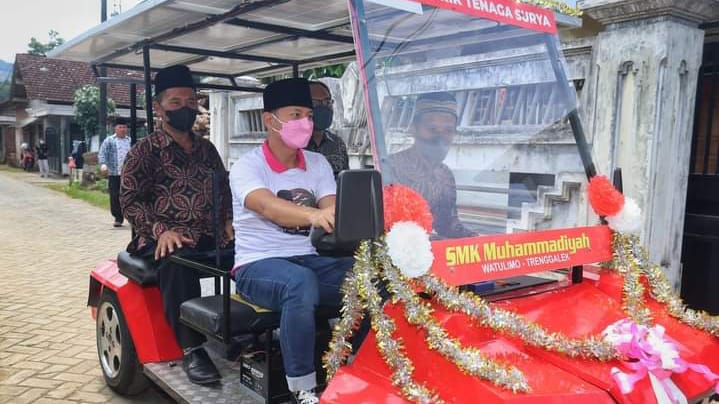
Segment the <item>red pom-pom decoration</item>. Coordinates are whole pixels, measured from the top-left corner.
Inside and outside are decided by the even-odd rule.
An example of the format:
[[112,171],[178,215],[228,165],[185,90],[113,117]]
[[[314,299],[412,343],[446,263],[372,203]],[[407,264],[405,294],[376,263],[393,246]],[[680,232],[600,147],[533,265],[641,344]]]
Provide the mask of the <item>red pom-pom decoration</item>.
[[589,181],[588,190],[589,200],[594,211],[601,216],[614,216],[622,209],[625,203],[624,195],[616,189],[606,176],[595,176]]
[[428,202],[417,192],[411,188],[400,184],[391,184],[384,187],[383,192],[385,231],[389,231],[396,222],[414,222],[431,234],[433,219]]

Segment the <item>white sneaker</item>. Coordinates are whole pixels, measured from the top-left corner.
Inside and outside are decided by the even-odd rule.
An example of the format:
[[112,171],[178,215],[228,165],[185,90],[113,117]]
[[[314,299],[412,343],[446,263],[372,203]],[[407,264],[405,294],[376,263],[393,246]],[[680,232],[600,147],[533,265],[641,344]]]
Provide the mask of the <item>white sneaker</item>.
[[310,390],[301,390],[293,393],[295,403],[300,404],[319,404],[319,399],[313,389]]

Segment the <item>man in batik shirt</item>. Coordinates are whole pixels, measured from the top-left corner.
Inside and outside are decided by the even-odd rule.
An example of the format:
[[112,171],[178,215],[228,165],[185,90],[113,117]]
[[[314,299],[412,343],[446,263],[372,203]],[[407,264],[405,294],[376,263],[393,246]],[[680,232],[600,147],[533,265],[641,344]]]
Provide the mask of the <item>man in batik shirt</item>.
[[[178,250],[211,250],[215,245],[213,223],[213,173],[220,176],[220,217],[225,230],[219,243],[224,246],[230,245],[232,235],[231,214],[231,197],[226,172],[218,152],[211,142],[191,132],[198,110],[197,99],[191,74],[187,66],[175,65],[159,71],[155,78],[155,111],[162,121],[160,128],[136,144],[128,154],[122,174],[121,203],[125,216],[134,228],[135,235],[127,250],[134,255],[161,260]],[[179,322],[179,307],[185,301],[200,296],[199,274],[194,270],[166,261],[159,267],[158,279],[166,317],[184,353],[183,368],[192,382],[201,384],[219,381],[220,375],[202,345],[206,338],[202,335]]]
[[345,142],[338,136],[329,130],[333,120],[333,107],[334,101],[327,85],[319,81],[311,81],[310,86],[313,108],[313,124],[314,124],[312,137],[305,150],[311,151],[322,154],[331,165],[335,179],[341,171],[349,169],[349,161],[347,149]]
[[407,149],[390,156],[391,182],[401,183],[412,188],[423,196],[430,206],[434,219],[433,228],[438,236],[450,238],[468,237],[476,235],[459,221],[456,204],[457,192],[454,176],[448,166],[443,163],[456,133],[457,121],[457,104],[453,95],[442,92],[422,95],[416,101],[412,127],[414,144]]

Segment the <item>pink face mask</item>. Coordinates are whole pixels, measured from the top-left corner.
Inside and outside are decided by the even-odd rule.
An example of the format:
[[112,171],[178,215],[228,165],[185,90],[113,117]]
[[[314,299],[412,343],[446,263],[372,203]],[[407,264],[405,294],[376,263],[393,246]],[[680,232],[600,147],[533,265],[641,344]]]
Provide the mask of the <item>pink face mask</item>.
[[281,120],[273,114],[273,117],[282,124],[282,128],[278,131],[283,142],[289,147],[295,149],[301,149],[307,146],[313,131],[313,122],[311,118],[304,118],[285,122]]

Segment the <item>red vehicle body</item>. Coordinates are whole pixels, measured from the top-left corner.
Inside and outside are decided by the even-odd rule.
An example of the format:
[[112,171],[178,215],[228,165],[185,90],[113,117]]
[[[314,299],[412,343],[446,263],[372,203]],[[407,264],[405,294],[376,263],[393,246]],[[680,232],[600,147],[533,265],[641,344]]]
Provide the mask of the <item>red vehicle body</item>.
[[[397,336],[402,338],[408,355],[412,358],[415,366],[414,377],[432,387],[448,402],[463,403],[477,402],[490,403],[564,403],[569,402],[596,403],[657,403],[648,377],[637,383],[633,392],[628,395],[623,395],[611,377],[611,370],[614,366],[628,372],[618,360],[604,363],[595,360],[575,359],[524,345],[522,341],[499,335],[490,329],[481,327],[464,315],[448,312],[440,307],[435,307],[435,317],[451,335],[461,340],[464,345],[477,347],[492,358],[515,365],[527,376],[532,390],[528,393],[514,393],[497,387],[488,382],[463,373],[439,354],[427,348],[422,332],[411,326],[404,319],[401,306],[389,304],[385,311],[394,318],[398,326]],[[626,317],[621,307],[622,279],[608,270],[600,270],[598,281],[589,280],[560,289],[492,303],[493,305],[519,313],[553,331],[561,332],[570,337],[579,337],[600,333],[609,324]],[[374,339],[370,337],[363,345],[354,363],[340,369],[322,396],[322,403],[407,403],[388,377],[391,372],[377,350]],[[656,323],[665,326],[669,336],[679,343],[682,357],[688,361],[702,363],[713,369],[719,368],[719,341],[711,335],[694,329],[672,318],[656,303],[651,303]],[[714,386],[698,373],[688,371],[672,376],[673,380],[692,403],[711,395]]]
[[97,318],[97,307],[100,296],[108,290],[116,295],[124,313],[128,329],[133,340],[138,359],[141,364],[174,360],[182,358],[182,352],[166,319],[163,312],[160,292],[158,286],[143,287],[120,274],[115,260],[109,260],[100,264],[91,272],[90,295],[89,305],[92,309],[93,320]]

